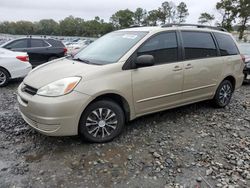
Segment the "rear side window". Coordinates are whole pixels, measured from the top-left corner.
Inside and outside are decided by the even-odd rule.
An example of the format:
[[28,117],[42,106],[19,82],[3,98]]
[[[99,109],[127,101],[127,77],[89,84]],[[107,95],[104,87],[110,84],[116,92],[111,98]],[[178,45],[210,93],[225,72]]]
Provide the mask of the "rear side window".
[[20,39],[22,40],[18,40],[11,42],[11,43],[6,45],[5,48],[11,49],[20,48],[27,48],[28,47],[28,43],[27,39]]
[[215,36],[218,43],[221,55],[224,56],[235,55],[239,54],[239,51],[234,41],[230,35],[223,34],[219,33],[214,33]]
[[213,39],[211,34],[210,33],[202,32],[197,32],[183,31],[182,34],[183,44],[185,52],[185,60],[194,59],[204,58],[213,57],[217,56],[217,51],[216,46]]
[[155,64],[161,64],[170,62],[174,62],[178,60],[178,49],[176,33],[174,32],[170,32],[166,33],[163,33],[153,37],[154,38],[149,39],[139,50],[138,49],[137,56],[144,55],[150,55],[154,56],[155,60]]
[[31,39],[31,48],[41,47],[45,47],[49,45],[42,40],[38,39]]

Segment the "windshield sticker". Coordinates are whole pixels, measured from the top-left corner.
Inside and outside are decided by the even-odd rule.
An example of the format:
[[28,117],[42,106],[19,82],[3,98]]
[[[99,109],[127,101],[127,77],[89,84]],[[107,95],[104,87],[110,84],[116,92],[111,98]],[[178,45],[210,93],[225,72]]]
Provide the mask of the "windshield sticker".
[[136,39],[137,37],[137,35],[126,34],[122,36],[123,38],[130,39]]

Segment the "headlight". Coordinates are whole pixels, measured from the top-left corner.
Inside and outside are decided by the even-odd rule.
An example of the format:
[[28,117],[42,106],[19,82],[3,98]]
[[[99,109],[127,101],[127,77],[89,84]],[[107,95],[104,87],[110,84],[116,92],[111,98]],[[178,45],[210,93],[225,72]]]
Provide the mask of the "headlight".
[[248,62],[247,64],[246,62],[246,67],[249,68],[250,68],[250,62]]
[[43,96],[53,97],[65,95],[71,92],[77,85],[81,79],[80,77],[68,77],[70,78],[65,78],[51,83],[41,88],[37,91],[37,94]]

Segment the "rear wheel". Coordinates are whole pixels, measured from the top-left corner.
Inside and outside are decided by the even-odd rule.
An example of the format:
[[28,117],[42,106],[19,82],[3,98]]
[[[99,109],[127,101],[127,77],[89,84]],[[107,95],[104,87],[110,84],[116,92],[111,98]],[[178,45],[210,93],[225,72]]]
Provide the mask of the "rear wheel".
[[112,101],[106,100],[102,100],[93,103],[88,106],[84,112],[81,118],[79,125],[79,132],[82,137],[86,140],[92,142],[96,142],[98,143],[111,141],[112,140],[116,137],[122,132],[125,122],[124,112],[118,104]]
[[58,58],[59,57],[54,56],[52,58],[51,56],[48,60],[48,61],[52,61]]
[[5,69],[1,68],[0,69],[0,87],[6,86],[8,84],[10,77],[8,73]]
[[219,86],[217,90],[214,98],[213,101],[216,107],[222,108],[226,106],[230,103],[234,88],[233,90],[233,88],[232,83],[228,80],[224,80]]

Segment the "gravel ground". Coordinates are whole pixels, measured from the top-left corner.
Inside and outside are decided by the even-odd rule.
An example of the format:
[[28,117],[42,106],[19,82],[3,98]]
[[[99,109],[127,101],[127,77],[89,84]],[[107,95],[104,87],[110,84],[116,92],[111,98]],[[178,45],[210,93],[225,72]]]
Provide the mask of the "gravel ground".
[[0,188],[11,187],[94,187],[173,187],[226,187],[250,187],[250,85],[244,85],[235,93],[230,105],[224,109],[214,109],[208,101],[146,116],[129,123],[121,136],[112,142],[104,144],[92,144],[83,142],[77,137],[69,137],[59,138],[43,136],[30,128],[22,119],[19,113],[15,94],[19,81],[13,81],[7,88],[0,88]]

